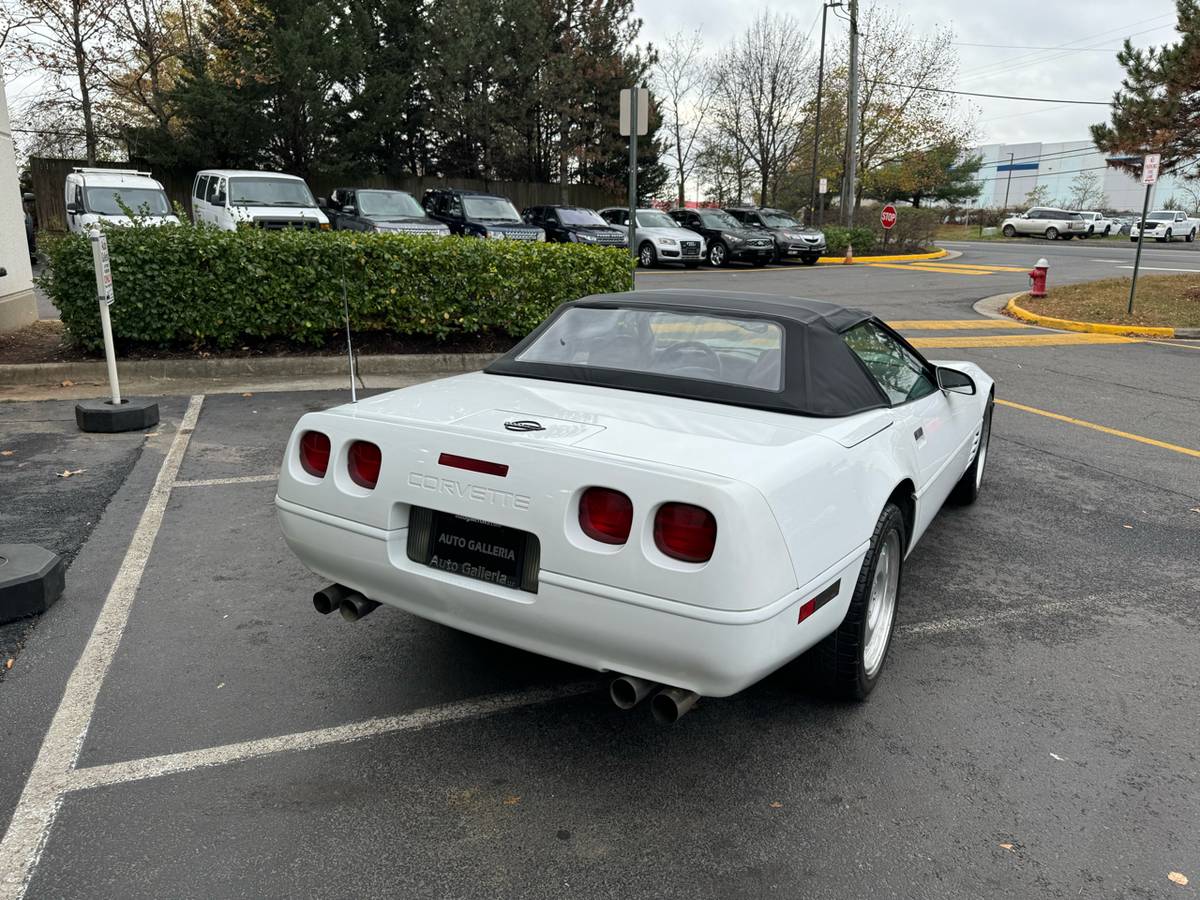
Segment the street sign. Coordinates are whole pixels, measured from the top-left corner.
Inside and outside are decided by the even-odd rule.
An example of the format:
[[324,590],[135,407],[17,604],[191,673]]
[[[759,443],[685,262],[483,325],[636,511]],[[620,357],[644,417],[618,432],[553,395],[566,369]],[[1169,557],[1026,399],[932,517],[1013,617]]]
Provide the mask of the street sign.
[[819,179],[819,183],[818,191],[820,194],[824,194],[828,192],[828,179],[823,177]]
[[889,204],[884,206],[881,212],[880,219],[882,227],[886,230],[893,228],[897,220],[897,213],[896,209],[893,205]]
[[1149,154],[1144,157],[1142,183],[1144,185],[1152,185],[1156,184],[1159,174],[1161,154]]
[[[637,135],[643,136],[648,134],[648,123],[650,103],[648,88],[638,88],[637,107]],[[631,115],[630,104],[632,89],[622,89],[620,93],[620,135],[625,136],[630,136],[630,119]]]
[[91,235],[93,259],[96,277],[98,298],[100,302],[108,306],[112,304],[114,299],[110,259],[106,235],[95,230]]

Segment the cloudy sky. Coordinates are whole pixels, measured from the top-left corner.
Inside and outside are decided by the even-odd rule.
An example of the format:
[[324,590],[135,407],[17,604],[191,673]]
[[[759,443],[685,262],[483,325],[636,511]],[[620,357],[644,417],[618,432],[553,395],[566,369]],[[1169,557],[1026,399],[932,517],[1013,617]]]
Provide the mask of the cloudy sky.
[[[943,87],[966,91],[1037,97],[1108,101],[1119,86],[1122,72],[1114,57],[1126,36],[1139,47],[1174,41],[1175,3],[1169,0],[903,0],[884,4],[902,8],[919,33],[944,23],[953,27],[959,55],[958,81]],[[700,29],[707,49],[714,50],[746,26],[763,10],[790,14],[811,30],[813,44],[819,39],[821,0],[635,0],[637,13],[644,21],[643,40],[658,41],[677,31]],[[1108,119],[1105,107],[968,98],[977,105],[980,143],[1089,139],[1088,125]],[[846,41],[847,25],[830,13],[828,41]]]

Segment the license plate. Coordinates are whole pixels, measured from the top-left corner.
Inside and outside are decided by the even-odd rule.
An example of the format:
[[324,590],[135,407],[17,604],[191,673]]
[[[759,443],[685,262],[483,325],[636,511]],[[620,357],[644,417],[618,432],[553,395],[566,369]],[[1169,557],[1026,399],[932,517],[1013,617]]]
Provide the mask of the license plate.
[[540,546],[537,536],[521,530],[443,512],[414,507],[410,513],[408,555],[415,562],[443,571],[509,588],[536,593]]

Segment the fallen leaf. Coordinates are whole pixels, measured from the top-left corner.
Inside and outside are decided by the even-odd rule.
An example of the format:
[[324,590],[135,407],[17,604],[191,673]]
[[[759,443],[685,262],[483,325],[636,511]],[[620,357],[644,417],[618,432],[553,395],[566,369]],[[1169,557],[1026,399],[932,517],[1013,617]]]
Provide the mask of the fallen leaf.
[[87,470],[83,469],[74,470],[64,469],[64,471],[60,473],[57,473],[58,477],[63,478],[69,478],[82,473]]
[[1195,507],[1197,508],[1192,508],[1189,510],[1196,513],[1200,513],[1200,507]]
[[8,670],[13,667],[14,661],[11,657],[5,661],[5,669]]
[[1134,526],[1126,524],[1123,524],[1122,527],[1126,529],[1130,529],[1132,530]]
[[74,382],[68,379],[61,382],[61,387],[69,387],[74,386]]
[[0,452],[0,456],[8,457],[14,455],[15,451],[11,450],[4,450]]
[[1182,873],[1173,871],[1168,874],[1168,879],[1177,885],[1184,886],[1188,885],[1189,879],[1184,875]]
[[520,796],[516,795],[512,795],[504,798],[503,803],[505,805],[517,805],[520,801]]
[[241,394],[243,398],[249,398],[253,396],[253,392],[245,392]]
[[1003,842],[999,844],[1000,848],[1010,851],[1014,851],[1014,845],[1009,842]]
[[1052,758],[1058,761],[1067,761],[1065,758],[1055,753],[1051,752],[1050,754]]
[[222,682],[217,685],[217,689],[220,689],[224,687],[225,685],[226,684]]
[[772,801],[769,806],[774,809],[782,808],[783,804],[778,801]]
[[152,432],[145,434],[145,437],[149,438],[150,437],[154,437],[159,435],[161,433],[158,431],[154,431],[156,432]]

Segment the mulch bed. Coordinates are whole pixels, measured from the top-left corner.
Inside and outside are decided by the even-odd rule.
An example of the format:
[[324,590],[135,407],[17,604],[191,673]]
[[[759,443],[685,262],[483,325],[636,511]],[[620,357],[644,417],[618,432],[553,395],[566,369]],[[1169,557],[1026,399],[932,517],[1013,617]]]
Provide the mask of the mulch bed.
[[[124,361],[174,359],[241,358],[289,356],[331,356],[345,353],[345,335],[339,333],[330,335],[322,346],[297,346],[281,340],[253,341],[228,350],[205,347],[174,349],[117,342],[118,358]],[[103,359],[103,352],[89,352],[71,343],[60,320],[43,320],[16,332],[0,333],[0,364],[93,361]],[[505,335],[483,335],[439,341],[432,338],[369,332],[352,336],[358,355],[458,353],[502,353],[514,346],[517,340]]]

